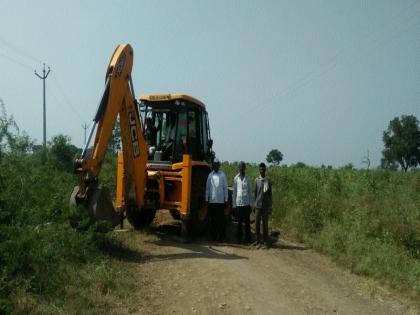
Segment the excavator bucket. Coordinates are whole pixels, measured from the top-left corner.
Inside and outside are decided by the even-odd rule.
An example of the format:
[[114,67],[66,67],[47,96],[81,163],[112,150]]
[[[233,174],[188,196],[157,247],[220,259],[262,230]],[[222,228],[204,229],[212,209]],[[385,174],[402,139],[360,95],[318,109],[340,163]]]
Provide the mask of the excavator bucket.
[[[78,199],[79,186],[75,186],[71,195],[70,200],[70,207],[74,209],[81,206],[88,213],[91,223],[95,222],[104,221],[108,222],[112,227],[114,227],[121,223],[121,215],[116,212],[112,201],[109,189],[103,186],[99,186],[88,193],[88,198],[84,199]],[[75,227],[79,224],[79,219],[75,211],[72,212],[75,214],[70,216],[70,224]]]

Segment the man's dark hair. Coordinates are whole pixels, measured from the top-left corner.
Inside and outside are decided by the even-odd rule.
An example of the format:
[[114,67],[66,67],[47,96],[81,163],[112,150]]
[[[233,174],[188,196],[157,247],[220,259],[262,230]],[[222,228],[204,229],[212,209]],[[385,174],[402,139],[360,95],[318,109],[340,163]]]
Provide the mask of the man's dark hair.
[[259,168],[260,167],[266,168],[266,166],[264,162],[262,162],[259,164]]
[[244,161],[240,161],[239,164],[239,166],[243,165],[246,166],[246,165]]

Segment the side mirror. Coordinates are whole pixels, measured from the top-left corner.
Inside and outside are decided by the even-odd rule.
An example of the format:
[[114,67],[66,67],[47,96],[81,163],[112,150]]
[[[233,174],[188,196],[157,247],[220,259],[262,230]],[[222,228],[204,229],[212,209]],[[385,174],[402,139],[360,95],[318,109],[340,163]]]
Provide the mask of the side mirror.
[[211,149],[213,145],[213,141],[214,140],[210,139],[208,141],[209,148]]

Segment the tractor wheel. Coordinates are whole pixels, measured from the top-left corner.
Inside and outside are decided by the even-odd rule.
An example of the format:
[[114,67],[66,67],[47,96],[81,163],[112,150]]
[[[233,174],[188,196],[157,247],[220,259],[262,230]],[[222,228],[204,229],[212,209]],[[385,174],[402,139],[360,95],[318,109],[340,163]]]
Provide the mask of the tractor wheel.
[[206,206],[198,208],[196,202],[191,202],[190,214],[186,217],[181,219],[181,231],[180,233],[183,238],[188,241],[193,237],[198,236],[203,236],[207,231],[208,222],[207,213],[207,208]]

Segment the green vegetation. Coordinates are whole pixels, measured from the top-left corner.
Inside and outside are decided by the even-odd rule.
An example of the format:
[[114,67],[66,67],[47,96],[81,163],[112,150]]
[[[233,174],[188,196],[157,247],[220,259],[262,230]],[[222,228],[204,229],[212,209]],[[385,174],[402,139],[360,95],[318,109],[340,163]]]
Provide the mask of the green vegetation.
[[[14,313],[19,314],[56,314],[61,312],[73,314],[106,312],[111,301],[126,298],[134,284],[125,271],[118,267],[118,261],[110,257],[107,253],[110,249],[119,249],[120,245],[113,235],[97,233],[94,226],[82,228],[78,231],[71,229],[67,221],[68,211],[68,197],[75,182],[71,161],[77,150],[65,136],[54,137],[48,145],[47,152],[40,146],[35,146],[28,136],[21,134],[12,118],[7,117],[3,109],[0,119],[0,314]],[[114,178],[107,171],[114,171],[112,166],[106,165],[103,180]]]
[[279,165],[280,163],[283,159],[283,154],[277,149],[272,149],[268,154],[266,158],[267,162],[274,165]]
[[419,122],[415,116],[411,115],[402,115],[401,118],[397,117],[390,121],[388,128],[383,134],[384,150],[382,151],[383,155],[381,162],[383,168],[397,169],[399,165],[405,172],[410,168],[415,168],[420,162],[420,129]]
[[[125,305],[135,285],[127,270],[121,268],[120,262],[108,254],[112,251],[125,251],[112,233],[106,234],[98,233],[95,226],[82,225],[78,230],[70,229],[68,222],[68,200],[70,192],[76,180],[72,172],[71,159],[79,150],[71,144],[68,137],[60,135],[52,138],[46,150],[34,144],[28,136],[20,133],[13,119],[7,116],[4,111],[0,115],[0,313],[41,314],[72,313],[106,313],[111,305]],[[269,167],[268,174],[273,180],[273,194],[274,210],[271,219],[273,224],[279,225],[289,236],[306,243],[331,257],[338,263],[358,274],[374,277],[416,299],[420,300],[420,171],[416,170],[404,173],[387,170],[355,170],[351,164],[338,170],[329,167],[316,169],[299,162],[293,167]],[[114,190],[116,163],[115,156],[110,155],[104,161],[100,181]],[[222,167],[231,182],[237,171],[238,163],[224,163]],[[248,174],[255,178],[259,168],[255,165],[248,165]]]
[[[272,223],[281,227],[288,236],[304,242],[331,257],[338,263],[348,268],[355,273],[373,277],[392,287],[409,295],[415,299],[420,300],[420,169],[405,173],[386,170],[358,170],[348,167],[339,170],[322,168],[278,167],[268,168],[268,174],[273,181],[273,199],[274,205]],[[231,183],[238,165],[225,163],[222,168],[226,173]],[[248,174],[254,177],[257,175],[257,167],[250,165],[247,170]]]

